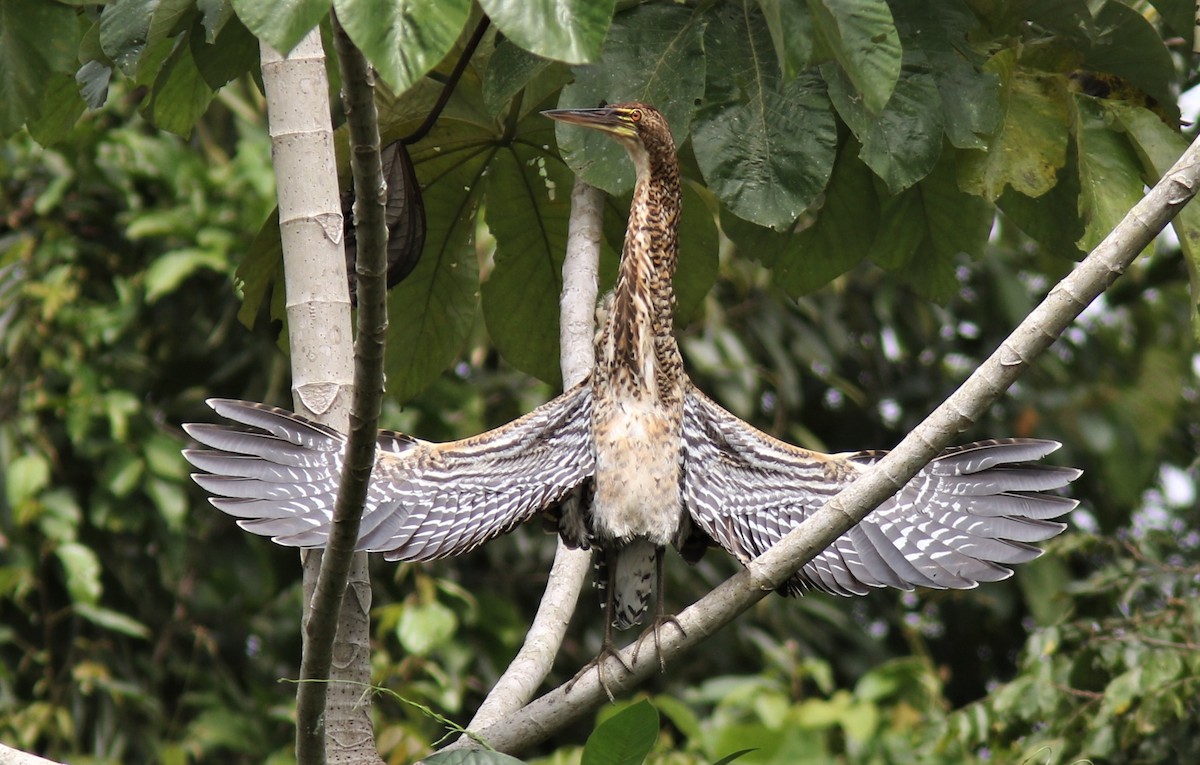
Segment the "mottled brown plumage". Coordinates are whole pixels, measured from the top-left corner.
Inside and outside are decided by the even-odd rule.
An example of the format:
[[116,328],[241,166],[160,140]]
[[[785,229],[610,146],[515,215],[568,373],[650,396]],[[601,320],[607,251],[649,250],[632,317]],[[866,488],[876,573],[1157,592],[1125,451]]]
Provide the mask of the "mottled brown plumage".
[[[590,378],[517,421],[472,438],[439,445],[388,431],[382,433],[357,547],[397,560],[426,560],[464,553],[548,509],[557,508],[558,530],[571,544],[595,548],[606,578],[606,631],[642,622],[666,545],[678,546],[690,560],[710,542],[746,563],[765,551],[857,477],[881,452],[827,455],[792,446],[754,429],[707,398],[687,380],[672,329],[674,297],[671,281],[678,255],[679,175],[675,149],[665,118],[646,104],[622,104],[598,109],[549,111],[553,119],[603,131],[625,146],[638,174],[618,279],[596,342],[596,366]],[[1052,441],[1007,438],[949,449],[920,471],[907,485],[798,571],[780,590],[789,595],[813,589],[841,595],[862,594],[876,587],[966,588],[1012,575],[1008,567],[1041,554],[1032,544],[1057,535],[1066,525],[1052,521],[1073,509],[1076,501],[1047,492],[1064,487],[1079,475],[1078,470],[1032,464],[1060,446]],[[194,480],[218,496],[210,501],[247,529],[286,545],[313,547],[326,543],[346,439],[340,433],[269,406],[213,399],[217,413],[255,429],[248,431],[213,425],[184,426],[205,448],[184,453],[202,472]]]
[[623,145],[633,161],[637,175],[617,281],[609,301],[608,314],[597,336],[592,383],[592,430],[595,460],[594,494],[589,513],[590,542],[603,555],[600,580],[606,594],[606,627],[626,628],[641,622],[652,590],[651,579],[661,575],[661,554],[666,545],[681,545],[689,527],[682,501],[683,399],[688,382],[671,325],[675,300],[672,281],[678,257],[678,232],[681,196],[676,150],[669,127],[660,113],[645,104],[628,104],[588,110],[564,110],[545,113],[556,120],[603,130]]

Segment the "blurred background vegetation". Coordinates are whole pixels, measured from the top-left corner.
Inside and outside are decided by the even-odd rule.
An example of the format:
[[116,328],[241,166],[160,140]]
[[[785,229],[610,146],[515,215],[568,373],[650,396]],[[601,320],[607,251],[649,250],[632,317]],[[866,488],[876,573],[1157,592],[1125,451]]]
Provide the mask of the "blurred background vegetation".
[[[45,121],[13,133],[0,152],[0,742],[77,763],[289,762],[294,672],[299,658],[300,585],[296,553],[242,533],[187,478],[181,422],[207,420],[210,395],[288,403],[286,341],[268,299],[245,310],[243,291],[268,295],[269,281],[237,270],[271,249],[255,237],[274,208],[274,183],[258,85],[243,70],[173,135],[149,103],[155,78],[115,80],[104,104],[48,134]],[[1196,486],[1200,404],[1187,265],[1176,239],[1164,236],[962,440],[1004,435],[1052,437],[1066,444],[1055,459],[1084,469],[1071,529],[1010,580],[967,592],[880,592],[859,600],[770,598],[644,689],[665,720],[653,762],[706,763],[747,747],[746,763],[1193,762],[1200,758],[1200,507]],[[678,326],[686,361],[698,385],[740,416],[791,442],[833,451],[892,445],[974,369],[1077,257],[1086,232],[1072,170],[1086,159],[1083,128],[1076,124],[1056,189],[1069,197],[1038,207],[1011,191],[983,210],[992,227],[976,251],[942,253],[949,289],[921,289],[918,269],[863,260],[817,291],[801,289],[766,243],[772,233],[736,219],[701,180],[694,142],[684,146],[695,230],[709,233],[694,303]],[[374,674],[377,684],[464,724],[517,647],[543,587],[554,543],[536,528],[526,528],[459,560],[427,565],[375,564]],[[524,373],[556,364],[543,348],[498,352],[488,313],[509,310],[484,284],[483,312],[472,309],[445,371],[387,402],[383,424],[435,441],[463,437],[503,423],[555,395],[556,387]],[[983,3],[950,4],[971,16],[974,44],[995,54],[1005,39],[1022,52],[1021,65],[1068,79],[1084,43],[1052,24],[1028,25]],[[376,708],[378,743],[387,762],[405,762],[427,751],[444,730],[412,706],[381,695]],[[586,591],[552,681],[564,681],[593,656],[600,639],[599,603]],[[712,553],[694,568],[668,561],[670,605],[682,608],[734,571],[734,562]],[[487,85],[486,56],[456,96],[459,117],[413,154],[427,185],[435,146],[454,144]],[[487,198],[468,252],[486,279],[506,233],[488,231]],[[528,85],[543,88],[518,114],[532,122],[573,73],[556,63]],[[1150,5],[1095,2],[1097,19],[1112,5],[1136,10],[1159,47],[1175,33]],[[542,747],[544,762],[574,762],[587,725]],[[1182,54],[1174,53],[1166,111],[1195,80]],[[1129,94],[1105,92],[1101,123],[1114,134],[1133,128],[1114,126]],[[619,247],[621,202],[614,204],[608,244]],[[537,129],[548,156],[557,156],[549,125]],[[877,184],[878,205],[900,198]],[[840,145],[852,145],[848,126],[838,122]],[[1157,162],[1133,139],[1144,167]],[[402,135],[412,115],[387,128]]]

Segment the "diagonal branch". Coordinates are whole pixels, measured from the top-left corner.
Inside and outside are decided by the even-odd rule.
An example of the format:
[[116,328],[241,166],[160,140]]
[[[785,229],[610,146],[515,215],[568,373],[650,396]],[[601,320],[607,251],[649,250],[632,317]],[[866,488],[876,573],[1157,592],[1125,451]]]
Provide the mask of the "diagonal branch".
[[[1087,306],[1112,283],[1200,188],[1200,143],[1199,139],[1091,254],[1068,275],[956,392],[952,395],[888,455],[767,552],[677,616],[683,632],[665,629],[662,640],[663,658],[669,662],[729,622],[766,595],[899,488],[996,400]],[[537,744],[594,709],[606,698],[595,673],[586,673],[570,686],[553,690],[497,724],[475,731],[500,751],[515,752]],[[609,684],[614,692],[632,688],[659,670],[659,658],[647,650],[637,656],[632,646],[620,654],[632,671],[628,674],[615,673]]]
[[[521,649],[486,698],[468,728],[487,728],[526,704],[549,673],[562,642],[570,617],[574,610],[589,567],[590,555],[584,551],[570,549],[559,539],[554,562],[548,578],[546,590]],[[566,257],[564,263],[560,318],[561,362],[564,388],[570,389],[589,374],[593,365],[594,312],[597,294],[597,278],[604,198],[603,192],[578,180],[573,191]]]

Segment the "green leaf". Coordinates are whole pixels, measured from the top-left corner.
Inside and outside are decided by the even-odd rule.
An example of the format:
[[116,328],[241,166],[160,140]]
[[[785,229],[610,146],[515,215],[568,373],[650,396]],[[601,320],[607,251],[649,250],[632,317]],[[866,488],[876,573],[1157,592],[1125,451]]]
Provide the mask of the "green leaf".
[[[230,20],[236,18],[233,6],[228,0],[196,0],[196,7],[200,11],[205,32],[204,40],[209,43],[213,43]],[[238,25],[244,27],[239,20]]]
[[259,60],[259,42],[235,16],[221,27],[220,36],[215,40],[209,40],[207,26],[203,35],[198,28],[194,28],[189,38],[190,51],[198,71],[210,89],[217,90],[235,78],[257,67]]
[[1194,30],[1196,6],[1193,0],[1151,0],[1150,4],[1159,12],[1170,31],[1176,35],[1185,37],[1193,34]]
[[661,694],[654,697],[652,703],[655,708],[670,721],[670,724],[677,728],[685,739],[693,741],[701,741],[704,734],[699,717],[690,705],[673,696]]
[[1106,721],[1112,717],[1126,713],[1132,705],[1143,693],[1142,672],[1141,667],[1135,667],[1115,677],[1106,687],[1097,714],[1097,718],[1092,724],[1096,726]]
[[[706,59],[703,46],[704,20],[685,8],[662,5],[643,5],[615,16],[602,59],[595,64],[574,69],[575,81],[562,90],[558,108],[584,108],[606,103],[640,101],[652,104],[662,112],[671,126],[677,145],[681,145],[688,132],[697,101],[704,95]],[[610,138],[596,131],[558,123],[556,130],[559,148],[568,165],[586,182],[615,195],[633,186],[634,171],[623,148]]]
[[252,329],[262,303],[273,286],[282,282],[283,257],[279,226],[279,214],[277,206],[260,228],[236,272],[235,279],[242,292],[242,305],[238,313],[238,319],[247,329]]
[[407,401],[429,385],[457,356],[473,326],[477,315],[478,263],[474,248],[475,214],[488,161],[494,152],[490,144],[496,139],[489,127],[444,117],[431,136],[412,156],[421,186],[428,220],[424,252],[415,270],[389,293],[389,325],[386,369],[388,394],[400,401]]
[[143,639],[149,639],[150,635],[149,629],[134,619],[124,614],[87,603],[76,602],[73,608],[74,612],[82,618],[100,627],[132,637]]
[[991,59],[985,68],[999,75],[1001,120],[986,152],[965,151],[959,161],[958,180],[964,190],[994,202],[1008,186],[1029,197],[1040,197],[1055,186],[1057,171],[1065,165],[1068,141],[1068,102],[1061,78],[1032,75],[1018,68],[1015,50],[1004,50]]
[[417,656],[423,656],[452,638],[458,627],[458,619],[452,610],[438,602],[434,601],[424,605],[406,605],[397,625],[397,636],[406,651]]
[[195,0],[157,0],[148,29],[146,43],[150,46],[154,46],[167,39],[175,37],[190,26],[190,18],[195,10]]
[[943,127],[937,84],[929,70],[928,62],[919,50],[907,55],[905,65],[891,98],[882,110],[874,115],[867,112],[843,71],[831,66],[822,67],[828,85],[831,101],[862,146],[859,156],[887,185],[891,193],[898,193],[927,175],[941,154]]
[[[1168,171],[1188,147],[1188,143],[1181,135],[1164,124],[1158,116],[1145,109],[1111,101],[1106,108],[1123,127],[1139,157],[1143,168],[1143,179],[1147,185],[1153,185]],[[1191,311],[1194,335],[1200,339],[1200,206],[1188,203],[1176,216],[1172,222],[1188,267],[1192,306]]]
[[679,237],[680,241],[680,256],[673,282],[676,298],[675,318],[677,323],[683,324],[688,322],[698,310],[715,282],[719,265],[719,234],[712,210],[705,201],[701,187],[688,183],[684,183]]
[[53,488],[39,495],[40,514],[37,519],[39,531],[48,539],[60,543],[71,543],[77,540],[82,519],[81,508],[70,492],[62,488]]
[[706,105],[697,115],[692,145],[708,186],[731,212],[746,220],[781,230],[791,226],[800,214],[815,202],[831,174],[837,143],[836,122],[822,81],[811,71],[784,84],[773,64],[764,68],[761,57],[771,44],[765,20],[746,2],[722,6],[720,16],[706,28],[705,43],[709,54]]
[[600,54],[613,14],[616,0],[479,0],[483,10],[500,31],[519,46],[540,56],[575,64],[593,61]]
[[1080,186],[1079,209],[1085,225],[1085,231],[1078,243],[1082,250],[1090,251],[1100,243],[1142,197],[1143,185],[1139,164],[1127,139],[1109,126],[1098,103],[1090,97],[1075,94],[1073,100],[1075,111],[1075,138],[1078,151]]
[[180,484],[151,476],[146,482],[145,489],[168,528],[175,532],[181,532],[185,526],[188,504],[188,496]]
[[503,40],[497,46],[489,60],[483,76],[483,96],[485,105],[491,114],[498,115],[506,111],[512,99],[535,77],[551,65],[551,61],[528,52],[507,40]]
[[6,498],[9,505],[15,507],[34,497],[49,485],[50,471],[50,462],[40,454],[33,453],[22,455],[11,461],[6,470],[5,481]]
[[581,759],[581,765],[640,765],[653,747],[659,732],[659,715],[651,703],[644,699],[627,707],[598,725],[586,742]]
[[804,210],[814,203],[830,178],[836,149],[836,123],[819,79],[812,75],[804,75],[782,87],[782,92],[763,92],[757,102],[707,109],[699,114],[693,141],[700,166],[709,187],[732,212],[749,221],[781,230],[790,226]]
[[854,155],[855,147],[851,141],[841,151],[816,221],[807,228],[792,236],[774,263],[773,282],[793,296],[808,294],[822,287],[838,276],[855,267],[870,252],[879,221],[879,206],[870,171]]
[[[489,334],[504,358],[516,368],[556,385],[560,379],[559,352],[559,304],[555,297],[561,292],[561,271],[565,252],[573,179],[568,168],[531,136],[530,142],[516,142],[494,154],[485,179],[487,226],[496,239],[495,267],[481,288],[482,310]],[[530,119],[546,123],[536,115]]]
[[243,24],[258,38],[263,40],[280,53],[285,55],[328,14],[332,0],[232,0],[234,11]]
[[979,256],[986,242],[994,214],[991,204],[960,191],[954,177],[954,164],[947,151],[927,177],[901,195],[884,201],[881,210],[881,222],[870,255],[875,263],[896,273],[919,294],[935,301],[945,301],[953,295],[958,285],[954,272],[955,262],[960,254]]
[[744,756],[758,750],[754,748],[748,748],[735,751],[721,758],[713,763],[713,765],[729,765]]
[[98,61],[93,60],[85,63],[80,67],[75,77],[79,89],[79,93],[88,108],[98,109],[107,101],[108,86],[112,76],[112,68]]
[[83,112],[86,106],[79,94],[79,89],[74,77],[68,74],[58,73],[49,76],[44,84],[44,92],[37,119],[28,123],[27,127],[31,135],[43,146],[49,146],[66,138]]
[[471,5],[470,0],[333,0],[339,20],[349,36],[388,83],[397,93],[406,91],[431,70],[450,52],[467,22]]
[[891,12],[885,0],[807,0],[813,17],[816,33],[824,49],[831,54],[861,96],[867,111],[873,114],[879,113],[891,97],[899,79],[902,61],[902,49]]
[[1066,164],[1057,172],[1057,181],[1050,190],[1035,199],[1007,187],[997,201],[997,205],[1009,219],[1017,225],[1023,232],[1043,245],[1051,252],[1076,261],[1081,253],[1076,243],[1083,234],[1083,226],[1079,216],[1079,182],[1078,169],[1073,155],[1069,155]]
[[189,248],[168,253],[155,260],[145,272],[146,301],[152,303],[175,290],[186,279],[199,269],[209,269],[223,273],[226,265],[224,258],[218,253],[196,248]]
[[151,21],[160,0],[117,0],[103,8],[100,20],[100,44],[103,51],[118,69],[128,77],[132,78],[138,73],[143,53],[147,46]]
[[67,542],[58,546],[54,552],[62,565],[66,574],[66,585],[71,601],[94,606],[98,601],[102,593],[102,586],[100,581],[101,567],[99,559],[91,549],[79,543]]
[[1169,112],[1168,117],[1173,122],[1179,118],[1173,86],[1175,79],[1175,67],[1170,52],[1159,33],[1149,21],[1136,10],[1120,2],[1104,3],[1096,14],[1094,22],[1097,32],[1097,40],[1085,58],[1084,65],[1088,69],[1115,74],[1153,98],[1159,106]]
[[983,71],[969,58],[972,54],[964,43],[978,22],[969,9],[955,2],[897,4],[894,9],[902,46],[906,55],[920,53],[930,75],[936,83],[940,97],[942,120],[947,138],[957,148],[986,148],[986,137],[992,134],[1001,116],[999,105],[999,78],[995,73]]
[[45,102],[43,95],[47,80],[55,73],[73,73],[78,64],[77,55],[81,34],[75,11],[68,7],[43,0],[0,0],[0,69],[4,74],[0,79],[0,136],[11,135],[24,124],[42,114]]
[[785,80],[790,80],[809,67],[813,57],[813,20],[805,0],[757,0],[765,20],[773,42],[779,67]]
[[[189,136],[194,125],[204,113],[215,94],[198,69],[190,46],[185,42],[175,46],[164,62],[154,82],[149,98],[141,113],[153,124],[160,128],[184,137]],[[190,34],[201,34],[200,22],[197,16],[195,27]]]

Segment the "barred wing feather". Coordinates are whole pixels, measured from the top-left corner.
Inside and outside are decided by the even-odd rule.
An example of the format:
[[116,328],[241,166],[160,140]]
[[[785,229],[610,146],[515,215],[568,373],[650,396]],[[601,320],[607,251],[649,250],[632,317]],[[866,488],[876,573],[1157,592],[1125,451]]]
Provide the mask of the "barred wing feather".
[[[590,432],[592,391],[585,382],[512,423],[471,438],[439,444],[388,431],[380,433],[357,549],[382,553],[391,560],[428,560],[464,553],[522,523],[566,495],[594,472]],[[345,436],[326,426],[313,423],[284,410],[249,402],[215,399],[208,403],[222,416],[254,429],[246,430],[223,425],[193,424],[184,426],[190,435],[209,449],[188,449],[183,454],[194,466],[206,472],[192,475],[198,484],[215,495],[211,504],[237,518],[242,528],[288,546],[321,547],[327,541],[341,470]]]
[[[865,594],[872,587],[970,588],[982,581],[995,581],[1012,575],[1007,565],[1031,560],[1041,554],[1031,543],[1046,540],[1060,533],[1066,525],[1051,521],[1075,508],[1077,501],[1045,492],[1064,487],[1081,473],[1076,469],[1028,464],[1059,448],[1057,442],[1029,439],[1005,439],[977,443],[945,450],[897,493],[803,567],[782,589],[792,595],[811,588],[840,595]],[[690,385],[685,398],[684,430],[684,501],[694,522],[717,544],[745,563],[760,555],[852,481],[868,465],[883,457],[884,451],[829,455],[797,448],[750,427]]]

